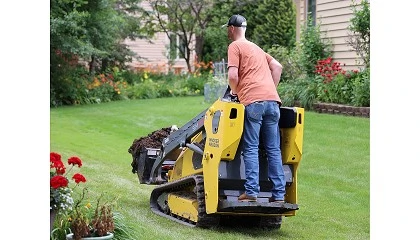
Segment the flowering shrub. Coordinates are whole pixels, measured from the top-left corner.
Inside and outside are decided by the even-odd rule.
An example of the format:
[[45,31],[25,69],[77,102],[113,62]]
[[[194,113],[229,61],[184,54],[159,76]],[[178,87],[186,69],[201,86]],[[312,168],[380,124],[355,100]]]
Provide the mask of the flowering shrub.
[[94,77],[93,78],[90,83],[87,84],[87,97],[90,102],[94,103],[109,102],[114,100],[118,100],[122,98],[121,95],[122,91],[127,87],[127,82],[118,78],[114,75],[118,75],[118,72],[111,72],[113,73],[100,74]]
[[337,62],[333,62],[331,57],[328,57],[328,58],[316,61],[318,63],[315,67],[315,73],[322,76],[324,79],[324,83],[328,83],[332,81],[334,77],[341,73],[341,74],[345,75],[346,71],[341,68],[341,63]]
[[343,104],[352,103],[353,86],[353,82],[355,74],[358,74],[359,70],[346,71],[341,68],[341,63],[333,61],[331,57],[328,58],[320,60],[316,63],[318,63],[315,67],[315,74],[323,78],[323,84],[319,84],[318,96],[318,100],[324,102]]
[[211,74],[212,74],[214,70],[212,69],[214,68],[213,63],[214,62],[210,61],[208,63],[201,61],[202,62],[198,62],[197,57],[194,61],[194,70],[191,72],[195,78],[195,76],[199,76],[203,73],[207,72]]
[[[72,210],[72,207],[74,202],[72,196],[73,189],[69,185],[69,181],[66,175],[72,170],[75,165],[80,168],[82,165],[81,159],[75,156],[69,158],[67,163],[71,166],[70,170],[66,172],[66,168],[61,159],[61,155],[52,151],[50,154],[50,209],[59,211],[64,213]],[[73,188],[77,186],[80,182],[86,182],[86,178],[80,173],[75,173],[72,178],[76,184]]]

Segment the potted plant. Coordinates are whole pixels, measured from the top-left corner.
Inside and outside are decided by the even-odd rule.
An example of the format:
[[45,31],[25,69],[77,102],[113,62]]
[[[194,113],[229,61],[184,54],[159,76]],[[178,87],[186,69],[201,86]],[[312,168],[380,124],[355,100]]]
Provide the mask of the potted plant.
[[71,233],[67,234],[66,237],[67,240],[87,240],[112,239],[114,230],[114,219],[112,209],[112,203],[108,202],[101,202],[103,195],[101,195],[97,200],[94,207],[89,201],[85,199],[88,190],[84,187],[81,198],[75,202],[74,208],[69,215],[69,221]]
[[66,172],[66,167],[62,161],[59,153],[54,152],[50,152],[50,232],[51,232],[55,218],[57,214],[62,214],[64,215],[71,211],[74,203],[72,195],[74,188],[82,182],[86,182],[86,178],[80,173],[75,173],[72,177],[76,185],[72,188],[70,185],[69,179],[66,177],[72,170],[76,165],[79,169],[82,165],[82,161],[79,157],[75,156],[68,158],[68,165],[70,166],[70,170]]

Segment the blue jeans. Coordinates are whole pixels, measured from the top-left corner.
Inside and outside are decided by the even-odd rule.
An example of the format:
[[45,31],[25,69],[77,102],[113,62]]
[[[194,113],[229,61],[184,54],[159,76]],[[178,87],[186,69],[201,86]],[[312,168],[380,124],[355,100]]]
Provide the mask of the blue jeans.
[[244,131],[243,136],[243,155],[246,179],[245,186],[246,194],[249,196],[257,197],[260,191],[259,180],[259,159],[258,152],[260,140],[260,132],[261,134],[262,142],[267,154],[268,166],[268,176],[273,183],[272,196],[275,200],[284,200],[285,190],[285,181],[280,146],[280,136],[279,127],[280,111],[278,103],[275,101],[260,101],[252,103],[245,107]]

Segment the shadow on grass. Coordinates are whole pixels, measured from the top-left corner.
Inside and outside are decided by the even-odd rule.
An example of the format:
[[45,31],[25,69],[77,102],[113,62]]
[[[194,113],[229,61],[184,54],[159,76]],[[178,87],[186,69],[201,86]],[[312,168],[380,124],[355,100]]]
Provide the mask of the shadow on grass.
[[267,237],[275,237],[282,236],[287,237],[288,234],[280,231],[281,225],[282,220],[278,218],[274,217],[265,217],[253,216],[240,215],[236,216],[223,216],[218,227],[212,229],[221,233],[231,233],[236,234],[238,233],[243,234],[257,238],[264,236]]

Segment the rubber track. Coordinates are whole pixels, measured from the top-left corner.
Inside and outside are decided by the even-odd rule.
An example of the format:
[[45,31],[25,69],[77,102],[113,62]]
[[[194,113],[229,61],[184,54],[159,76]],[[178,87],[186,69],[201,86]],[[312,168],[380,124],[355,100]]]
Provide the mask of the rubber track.
[[[209,228],[218,226],[220,218],[220,216],[215,214],[207,214],[206,212],[203,175],[193,175],[177,180],[163,184],[158,186],[152,191],[150,199],[150,206],[152,211],[156,214],[167,218],[171,220],[185,225],[191,227]],[[198,219],[197,223],[179,216],[170,213],[169,209],[165,209],[167,205],[163,208],[159,206],[158,199],[161,195],[165,193],[176,192],[184,190],[189,188],[194,186],[194,193],[197,197],[198,205]]]

